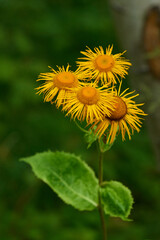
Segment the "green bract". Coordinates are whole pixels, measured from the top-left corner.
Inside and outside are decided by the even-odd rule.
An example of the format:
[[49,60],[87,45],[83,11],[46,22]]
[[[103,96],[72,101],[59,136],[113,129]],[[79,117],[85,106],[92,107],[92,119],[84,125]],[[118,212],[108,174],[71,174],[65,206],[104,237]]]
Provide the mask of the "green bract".
[[103,153],[107,151],[112,147],[113,143],[112,144],[106,143],[104,142],[102,138],[99,140],[99,147],[101,152]]
[[87,133],[86,132],[84,136],[86,141],[88,145],[87,148],[90,148],[93,143],[98,139],[98,137],[91,128]]

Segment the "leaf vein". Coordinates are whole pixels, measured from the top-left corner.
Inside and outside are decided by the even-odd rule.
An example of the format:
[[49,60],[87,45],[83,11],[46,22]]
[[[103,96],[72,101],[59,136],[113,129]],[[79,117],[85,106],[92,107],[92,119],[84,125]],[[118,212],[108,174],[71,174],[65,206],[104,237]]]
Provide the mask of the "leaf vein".
[[50,173],[55,175],[67,188],[75,194],[83,199],[84,199],[90,203],[94,206],[97,207],[97,206],[96,202],[95,202],[84,196],[77,192],[68,185],[63,179],[63,178],[60,177],[57,173],[53,171],[52,170],[52,173],[50,169],[47,169],[48,173],[49,171]]

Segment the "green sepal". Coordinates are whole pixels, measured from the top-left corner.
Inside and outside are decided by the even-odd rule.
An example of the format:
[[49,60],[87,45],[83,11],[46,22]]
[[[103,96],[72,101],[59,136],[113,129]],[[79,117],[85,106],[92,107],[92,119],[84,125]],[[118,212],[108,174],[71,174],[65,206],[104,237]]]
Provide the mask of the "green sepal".
[[95,142],[98,138],[98,137],[92,129],[90,129],[86,134],[85,132],[84,138],[85,136],[85,140],[87,143],[88,144],[87,149],[90,148],[94,141]]
[[114,142],[112,144],[106,143],[105,143],[103,138],[100,138],[99,141],[99,147],[101,152],[103,153],[109,150],[112,146]]
[[56,192],[61,199],[66,203],[71,205],[79,210],[91,210],[95,209],[98,205],[98,181],[93,171],[85,162],[81,160],[81,158],[73,154],[62,152],[53,152],[47,151],[49,152],[39,153],[33,156],[21,159],[23,161],[31,165],[33,171],[37,177],[50,186],[52,190]]
[[133,202],[133,198],[129,189],[121,183],[116,181],[111,181],[106,183],[101,186],[100,191],[101,199],[104,210],[105,213],[113,217],[120,217],[122,220],[129,221],[128,217],[132,208]]

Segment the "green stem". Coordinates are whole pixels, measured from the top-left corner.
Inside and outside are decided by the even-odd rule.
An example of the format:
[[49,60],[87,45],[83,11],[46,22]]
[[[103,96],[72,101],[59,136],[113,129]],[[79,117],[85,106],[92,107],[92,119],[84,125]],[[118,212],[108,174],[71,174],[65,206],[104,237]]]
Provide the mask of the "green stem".
[[[101,222],[103,235],[103,240],[107,240],[107,236],[106,227],[104,213],[101,202],[101,200],[100,191],[98,196],[99,200],[99,206],[98,208]],[[100,152],[99,163],[99,185],[100,187],[103,182],[103,154],[104,153]]]
[[88,131],[82,128],[76,121],[75,119],[75,123],[80,130],[86,133],[88,133]]

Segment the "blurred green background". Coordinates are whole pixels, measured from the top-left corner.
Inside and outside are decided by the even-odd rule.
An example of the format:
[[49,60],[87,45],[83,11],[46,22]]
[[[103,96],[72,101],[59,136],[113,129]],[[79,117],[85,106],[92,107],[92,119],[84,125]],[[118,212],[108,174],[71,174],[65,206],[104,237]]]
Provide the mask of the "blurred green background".
[[[67,118],[51,104],[43,102],[42,96],[35,95],[36,80],[39,73],[49,71],[47,66],[66,65],[70,63],[72,70],[76,69],[75,61],[80,55],[80,51],[85,49],[86,45],[92,48],[100,45],[104,46],[114,43],[114,53],[125,50],[119,46],[107,1],[85,0],[61,0],[57,1],[43,0],[24,1],[20,0],[0,0],[0,111],[0,240],[96,240],[100,239],[100,228],[98,212],[79,212],[71,207],[64,204],[50,188],[36,178],[27,164],[17,161],[22,157],[33,155],[34,153],[49,150],[63,150],[81,155],[86,162],[97,170],[97,154],[95,144],[87,151],[83,135],[73,122]],[[159,216],[160,210],[160,193],[159,189],[160,177],[156,170],[156,162],[145,123],[140,133],[133,136],[132,141],[122,142],[120,138],[105,156],[104,171],[105,178],[109,180],[119,180],[131,189],[135,200],[134,209],[131,215],[132,222],[124,222],[117,218],[107,219],[109,240],[160,240]]]

